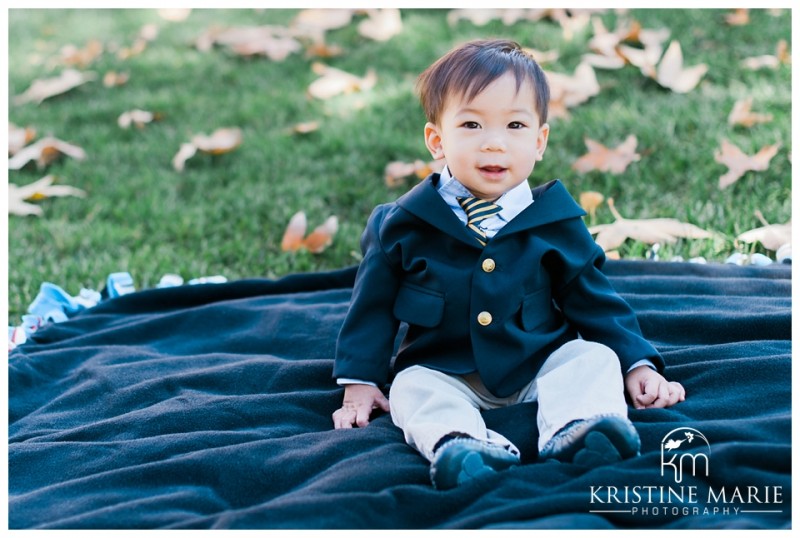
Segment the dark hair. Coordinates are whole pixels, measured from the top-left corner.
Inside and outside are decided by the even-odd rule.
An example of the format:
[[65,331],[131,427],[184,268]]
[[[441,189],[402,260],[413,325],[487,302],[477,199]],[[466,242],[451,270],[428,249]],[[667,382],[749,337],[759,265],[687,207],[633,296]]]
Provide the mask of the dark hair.
[[509,71],[513,72],[518,90],[526,79],[531,83],[536,96],[536,110],[541,124],[547,120],[549,97],[549,88],[546,77],[537,62],[514,41],[499,40],[476,40],[468,42],[453,49],[428,67],[418,78],[416,88],[428,121],[436,124],[449,96],[458,96],[471,100],[493,82]]

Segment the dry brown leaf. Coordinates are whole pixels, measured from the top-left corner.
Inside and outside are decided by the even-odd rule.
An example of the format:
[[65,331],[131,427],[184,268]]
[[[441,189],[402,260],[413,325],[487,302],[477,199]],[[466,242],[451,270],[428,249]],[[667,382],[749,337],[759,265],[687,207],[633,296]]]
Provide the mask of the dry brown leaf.
[[117,121],[119,127],[126,129],[133,125],[141,129],[147,124],[157,119],[156,115],[151,112],[137,109],[127,111],[120,115]]
[[541,65],[554,62],[558,60],[560,56],[558,50],[554,49],[553,50],[543,51],[531,48],[525,47],[521,49],[535,59],[537,63]]
[[283,61],[290,55],[303,49],[298,41],[290,37],[279,37],[266,35],[256,39],[245,42],[233,44],[230,47],[233,52],[242,56],[251,56],[258,55],[265,56],[273,61]]
[[636,151],[637,139],[635,135],[629,135],[624,142],[612,150],[598,142],[588,138],[585,139],[585,143],[589,151],[574,162],[572,168],[580,173],[584,173],[595,170],[617,174],[624,172],[628,165],[632,162],[638,161],[641,157]]
[[357,91],[365,91],[371,89],[375,84],[377,80],[377,76],[374,70],[370,68],[363,78],[333,67],[327,66],[319,62],[312,63],[312,70],[321,77],[311,83],[308,89],[308,93],[313,97],[325,100],[343,93],[349,93]]
[[546,71],[545,73],[550,85],[550,106],[554,108],[555,117],[568,115],[566,110],[582,103],[599,93],[600,89],[594,70],[590,64],[582,62],[577,67],[573,76]]
[[172,22],[180,22],[186,20],[191,13],[191,8],[164,8],[156,10],[159,17],[165,20]]
[[8,148],[9,155],[14,155],[34,139],[36,135],[35,129],[28,127],[19,127],[9,121],[8,130],[9,131],[8,138],[9,150]]
[[590,216],[592,220],[595,218],[597,208],[601,205],[605,198],[603,194],[595,191],[585,191],[580,193],[579,198],[579,202],[581,206]]
[[608,198],[607,203],[615,218],[614,222],[610,224],[595,225],[588,229],[591,234],[597,234],[595,241],[604,251],[611,251],[623,244],[629,238],[649,244],[664,242],[673,243],[679,238],[712,238],[713,234],[694,225],[671,218],[633,219],[626,219],[619,214],[615,207],[613,198]]
[[759,242],[766,248],[770,250],[776,251],[784,245],[791,243],[791,220],[784,224],[768,224],[759,211],[757,214],[764,225],[760,227],[749,230],[738,235],[737,240],[747,243],[752,243]]
[[382,42],[388,40],[402,32],[403,26],[400,10],[396,8],[387,8],[383,9],[371,9],[367,11],[368,18],[360,22],[357,29],[360,35],[367,38]]
[[243,139],[241,128],[221,128],[215,131],[210,135],[200,134],[193,136],[190,142],[199,150],[205,153],[216,155],[227,153],[232,151],[240,145]]
[[724,18],[727,23],[732,26],[741,26],[749,24],[750,21],[749,16],[749,9],[745,8],[737,8],[731,13],[726,14]]
[[423,179],[434,172],[441,172],[446,163],[444,159],[427,162],[419,160],[410,163],[401,161],[394,161],[387,164],[384,171],[385,185],[390,188],[395,188],[404,184],[407,178],[414,176],[419,180]]
[[47,78],[35,80],[27,90],[14,98],[14,104],[19,105],[34,101],[38,104],[48,98],[65,93],[75,88],[96,78],[95,72],[81,72],[74,69],[66,69],[58,77]]
[[782,64],[791,64],[791,55],[788,49],[788,44],[785,39],[781,39],[776,46],[776,55],[763,55],[746,58],[741,62],[742,67],[751,70],[757,70],[763,68],[776,69]]
[[281,243],[281,249],[285,252],[293,252],[301,249],[305,249],[313,253],[319,253],[323,251],[332,244],[333,238],[338,230],[338,219],[334,216],[329,217],[325,222],[316,228],[312,233],[305,237],[305,233],[307,228],[307,219],[304,212],[300,211],[292,216],[284,233]]
[[306,52],[305,56],[308,58],[331,58],[341,56],[344,51],[342,47],[334,44],[329,44],[322,41],[317,41],[306,45]]
[[736,101],[733,108],[728,117],[728,124],[732,126],[741,125],[749,128],[758,123],[765,123],[771,121],[773,118],[772,114],[765,114],[755,113],[751,111],[753,101],[752,97]]
[[306,29],[323,32],[336,29],[342,28],[350,24],[355,13],[355,9],[304,9],[299,11],[291,24],[295,28],[303,30]]
[[751,156],[746,154],[733,144],[727,140],[723,140],[719,149],[714,156],[715,161],[728,167],[728,172],[719,177],[719,188],[723,189],[734,183],[748,171],[762,171],[767,169],[770,161],[776,154],[781,145],[780,143],[765,146],[757,153]]
[[317,121],[310,121],[308,122],[303,122],[295,124],[291,129],[291,132],[295,134],[307,134],[316,131],[320,128],[320,123]]
[[86,156],[84,150],[79,147],[65,142],[52,137],[46,137],[34,143],[19,150],[14,156],[9,159],[8,164],[9,170],[18,170],[22,168],[30,161],[36,161],[38,167],[41,168],[52,162],[62,155],[66,155],[79,160],[83,160]]
[[172,163],[173,167],[176,171],[181,172],[184,170],[186,161],[194,156],[197,151],[197,147],[190,143],[183,143],[174,157],[173,156]]
[[655,80],[663,87],[667,88],[677,93],[686,93],[695,88],[708,70],[708,66],[702,63],[689,67],[684,67],[682,50],[678,41],[673,40],[668,47],[657,68]]
[[448,12],[447,21],[450,26],[454,26],[461,20],[466,20],[477,26],[484,26],[493,20],[503,17],[505,9],[476,9],[453,9]]
[[335,216],[330,216],[325,222],[314,229],[303,241],[303,245],[309,252],[317,254],[322,252],[332,244],[334,237],[338,230],[338,218]]
[[109,71],[104,74],[103,79],[103,85],[108,88],[125,85],[129,80],[129,73],[119,73],[115,71]]
[[127,60],[131,58],[139,55],[145,51],[148,44],[148,40],[139,36],[130,47],[124,47],[120,48],[117,52],[117,58],[121,60]]
[[82,49],[70,44],[63,46],[60,51],[61,57],[61,61],[64,65],[73,66],[80,68],[85,68],[102,55],[103,51],[103,46],[101,42],[97,40],[90,40]]
[[31,215],[40,216],[43,210],[38,206],[25,202],[25,200],[41,200],[49,197],[64,196],[72,196],[83,197],[86,195],[85,191],[66,185],[53,186],[52,184],[56,177],[52,175],[48,175],[30,184],[20,187],[15,184],[8,183],[8,204],[9,214],[13,214],[21,216]]

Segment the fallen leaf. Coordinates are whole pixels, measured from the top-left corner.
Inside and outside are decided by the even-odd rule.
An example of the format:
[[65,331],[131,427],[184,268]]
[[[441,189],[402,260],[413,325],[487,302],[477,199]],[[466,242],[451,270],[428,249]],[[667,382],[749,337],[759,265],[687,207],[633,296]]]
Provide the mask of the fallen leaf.
[[181,172],[184,170],[186,161],[194,156],[197,151],[197,147],[190,143],[183,143],[174,157],[173,156],[172,163],[173,167],[176,171]]
[[331,58],[341,56],[344,51],[341,46],[329,44],[321,40],[312,43],[306,46],[306,52],[305,57],[310,58],[316,57],[319,58]]
[[312,71],[321,77],[311,83],[308,89],[308,93],[313,97],[325,100],[343,93],[349,93],[357,91],[365,91],[371,89],[375,84],[377,80],[377,76],[374,70],[370,68],[363,78],[349,73],[339,69],[328,66],[319,62],[312,63]]
[[186,161],[194,156],[198,150],[205,153],[213,155],[221,155],[235,150],[241,143],[243,139],[242,133],[239,128],[220,128],[210,135],[200,134],[193,136],[190,142],[181,144],[179,150],[172,160],[172,165],[175,170],[180,172],[184,170]]
[[288,28],[278,26],[264,25],[227,28],[226,29],[212,28],[208,30],[195,41],[195,45],[198,50],[209,51],[215,44],[226,47],[236,54],[245,56],[258,55],[263,55],[274,61],[281,61],[285,59],[291,54],[302,50],[302,45],[292,35],[292,31]]
[[727,23],[732,26],[741,26],[749,24],[750,21],[749,16],[749,9],[745,8],[737,8],[731,13],[726,14],[724,18]]
[[84,150],[79,147],[65,142],[52,137],[45,137],[34,143],[19,150],[9,159],[8,164],[9,170],[18,170],[25,166],[30,161],[35,160],[39,168],[44,167],[55,160],[63,154],[78,160],[83,160],[86,156]]
[[554,108],[555,117],[568,115],[567,109],[574,107],[586,101],[599,93],[600,89],[594,70],[590,64],[582,62],[577,67],[573,75],[568,75],[546,71],[544,71],[550,85],[550,106]]
[[444,159],[427,162],[420,160],[416,160],[412,162],[394,161],[387,164],[384,171],[385,185],[390,188],[395,188],[401,186],[408,177],[414,176],[419,180],[423,179],[434,172],[440,173],[446,163]]
[[147,124],[155,120],[157,116],[151,112],[137,109],[129,111],[127,111],[120,115],[117,121],[119,127],[125,129],[129,128],[132,124],[141,129]]
[[9,214],[13,214],[21,216],[31,215],[40,216],[43,212],[39,206],[25,202],[25,200],[41,200],[49,197],[64,196],[70,196],[83,197],[86,195],[85,191],[66,185],[53,186],[52,184],[55,179],[54,175],[48,175],[30,184],[20,187],[12,183],[8,183],[8,202]]
[[493,20],[503,17],[504,9],[481,9],[475,8],[473,9],[453,9],[448,12],[447,17],[447,21],[450,26],[455,26],[460,20],[466,20],[477,26],[484,26]]
[[9,122],[8,128],[9,132],[8,136],[9,150],[8,148],[9,155],[14,155],[23,148],[35,138],[36,133],[35,129],[28,127],[18,127],[13,123]]
[[301,50],[303,46],[296,40],[289,37],[275,37],[269,36],[256,41],[252,41],[231,46],[231,50],[240,55],[245,56],[261,55],[266,57],[273,61],[283,61],[290,55]]
[[753,101],[752,97],[736,101],[728,117],[728,124],[732,126],[741,125],[749,128],[758,123],[765,123],[771,121],[774,117],[770,114],[763,114],[755,113],[751,111]]
[[702,63],[686,68],[683,65],[683,56],[679,41],[673,40],[668,47],[657,68],[655,80],[663,87],[667,88],[677,93],[687,93],[697,86],[702,78],[708,70],[708,66]]
[[627,219],[621,216],[615,208],[613,198],[608,198],[607,203],[615,218],[614,223],[597,225],[588,228],[591,234],[598,234],[594,241],[605,251],[611,251],[623,244],[626,239],[633,239],[649,244],[664,242],[673,243],[679,238],[712,238],[713,234],[694,225],[671,218]]
[[157,14],[163,19],[172,22],[180,22],[186,20],[192,11],[191,8],[163,8],[157,10]]
[[119,73],[115,71],[109,71],[104,74],[103,79],[103,85],[108,88],[112,87],[121,86],[127,83],[129,79],[129,73]]
[[303,241],[303,246],[309,251],[316,254],[322,252],[332,244],[334,237],[338,230],[338,218],[335,216],[330,216],[325,222],[314,229]]
[[304,212],[300,211],[292,216],[282,238],[281,247],[282,251],[287,252],[293,252],[301,249],[305,249],[313,253],[320,253],[332,244],[333,238],[338,230],[338,218],[334,216],[329,217],[325,222],[316,228],[312,233],[305,237],[305,233],[307,228],[307,219]]
[[554,62],[558,60],[560,56],[558,50],[541,51],[533,48],[523,47],[521,49],[532,57],[533,57],[536,62],[541,65]]
[[61,57],[61,61],[64,65],[85,68],[102,55],[103,51],[103,45],[97,40],[90,40],[82,49],[70,44],[63,46],[60,51]]
[[117,58],[121,60],[127,60],[131,58],[139,55],[145,51],[148,44],[148,40],[139,36],[130,47],[124,47],[120,48],[117,52]]
[[313,30],[312,34],[320,31],[322,32],[342,28],[350,24],[355,13],[355,9],[304,9],[299,11],[295,18],[291,23],[292,27],[302,30]]
[[367,11],[368,18],[360,22],[357,29],[359,34],[367,38],[380,42],[387,41],[402,32],[403,26],[400,10],[396,8],[387,8],[383,9],[371,9]]
[[776,69],[782,64],[791,64],[791,55],[788,50],[788,44],[786,40],[781,39],[776,46],[776,55],[763,55],[746,58],[741,62],[742,67],[752,70],[757,70],[763,68]]
[[760,227],[749,230],[738,235],[737,240],[747,243],[752,243],[759,242],[766,248],[770,250],[776,251],[784,245],[791,243],[791,221],[784,224],[768,224],[759,211],[757,214],[764,225]]
[[14,98],[14,104],[19,105],[34,101],[38,104],[48,98],[65,93],[87,82],[94,80],[97,76],[92,72],[81,72],[74,69],[66,69],[59,76],[55,77],[35,80],[27,90]]
[[637,139],[635,135],[629,135],[624,142],[612,150],[598,142],[588,138],[585,139],[585,143],[589,151],[574,162],[572,168],[580,173],[584,173],[595,170],[617,174],[624,172],[628,165],[632,162],[638,161],[641,157],[636,151]]
[[205,153],[216,155],[227,153],[232,151],[240,145],[243,139],[242,132],[240,128],[220,128],[210,135],[200,134],[193,136],[190,142],[199,150]]
[[295,134],[307,134],[318,130],[321,124],[317,121],[310,121],[308,122],[303,122],[295,124],[291,129],[291,132]]
[[727,140],[723,140],[719,149],[714,156],[715,161],[728,167],[728,172],[719,177],[719,188],[723,189],[734,183],[748,171],[762,171],[767,169],[771,158],[775,156],[782,144],[778,143],[771,145],[765,146],[757,153],[751,156],[744,153],[736,146]]
[[579,198],[579,202],[581,206],[589,215],[592,220],[594,220],[596,213],[596,209],[601,205],[605,198],[603,194],[595,191],[585,191],[580,193]]

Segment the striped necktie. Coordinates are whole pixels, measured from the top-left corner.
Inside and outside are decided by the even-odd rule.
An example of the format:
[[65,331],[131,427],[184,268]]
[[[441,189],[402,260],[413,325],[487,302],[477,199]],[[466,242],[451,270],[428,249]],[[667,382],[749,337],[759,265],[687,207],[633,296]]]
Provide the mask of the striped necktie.
[[467,229],[476,239],[484,247],[488,240],[484,231],[477,226],[480,222],[493,216],[499,213],[503,208],[490,202],[474,197],[458,197],[457,200],[459,204],[465,212],[467,216]]

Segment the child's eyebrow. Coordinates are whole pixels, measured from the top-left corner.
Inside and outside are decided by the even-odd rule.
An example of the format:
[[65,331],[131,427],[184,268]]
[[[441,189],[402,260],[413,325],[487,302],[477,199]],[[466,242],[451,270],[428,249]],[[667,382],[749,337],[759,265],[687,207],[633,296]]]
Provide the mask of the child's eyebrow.
[[[501,111],[508,114],[525,114],[533,116],[535,112],[529,108],[515,108]],[[486,112],[481,109],[467,106],[466,107],[458,109],[457,113],[460,114],[481,114]]]

